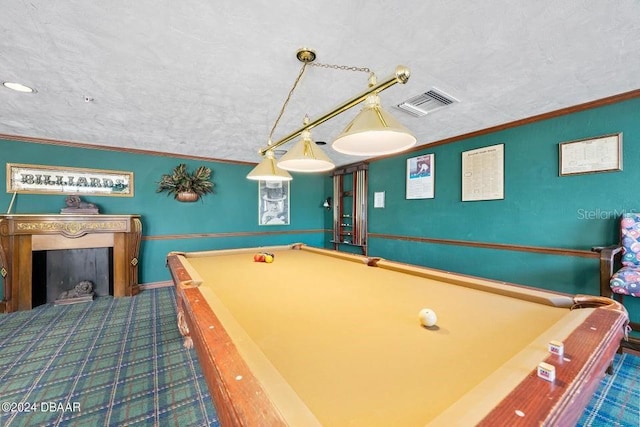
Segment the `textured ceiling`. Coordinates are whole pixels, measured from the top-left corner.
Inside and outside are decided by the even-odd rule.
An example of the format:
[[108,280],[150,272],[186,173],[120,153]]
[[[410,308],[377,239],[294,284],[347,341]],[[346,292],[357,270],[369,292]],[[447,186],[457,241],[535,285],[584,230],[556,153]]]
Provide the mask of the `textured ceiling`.
[[[382,81],[401,63],[412,71],[407,85],[396,85],[381,94],[383,105],[416,135],[420,145],[640,88],[640,3],[636,0],[600,1],[450,1],[312,0],[293,2],[256,1],[150,0],[93,2],[48,0],[14,1],[4,3],[0,20],[0,81],[17,81],[37,88],[37,94],[20,94],[0,86],[0,133],[6,134],[252,162],[260,161],[257,150],[266,145],[270,130],[301,67],[294,54],[302,46],[315,49],[318,63],[370,68]],[[367,88],[367,73],[309,66],[274,134],[275,141],[299,128],[305,113],[314,119]],[[419,119],[395,109],[395,105],[434,86],[461,101]],[[331,142],[360,108],[355,108],[314,129],[313,139]],[[340,166],[361,159],[339,154],[326,145],[327,154]]]

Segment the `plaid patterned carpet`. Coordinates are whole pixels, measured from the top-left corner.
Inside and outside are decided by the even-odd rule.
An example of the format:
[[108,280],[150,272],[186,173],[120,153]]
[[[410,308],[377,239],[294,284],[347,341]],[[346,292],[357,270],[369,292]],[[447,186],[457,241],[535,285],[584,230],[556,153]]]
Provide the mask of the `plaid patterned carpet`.
[[[0,316],[0,400],[3,406],[0,415],[0,426],[119,426],[123,425],[194,426],[219,426],[216,413],[194,351],[185,350],[176,325],[174,292],[171,287],[144,291],[134,298],[98,298],[92,303],[61,306],[40,306],[33,310]],[[21,402],[25,405],[6,408],[5,402]]]
[[[132,425],[181,426],[219,426],[217,416],[193,350],[185,350],[176,326],[175,313],[175,295],[172,287],[146,290],[134,298],[98,298],[93,303],[62,306],[42,306],[30,311],[0,315],[0,402],[3,406],[0,412],[0,426],[113,426]],[[640,427],[640,356],[616,355],[613,375],[606,377],[581,418],[579,426],[607,426]]]
[[614,371],[612,375],[607,375],[601,382],[600,386],[588,405],[577,426],[608,427],[640,427],[640,357],[626,353],[621,355],[616,355],[614,361]]

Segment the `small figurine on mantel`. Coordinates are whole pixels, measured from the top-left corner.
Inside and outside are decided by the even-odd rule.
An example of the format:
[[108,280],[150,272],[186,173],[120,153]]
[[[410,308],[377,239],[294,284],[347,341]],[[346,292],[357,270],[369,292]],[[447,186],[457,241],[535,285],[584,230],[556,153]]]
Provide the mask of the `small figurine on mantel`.
[[82,201],[79,195],[71,195],[66,197],[65,201],[66,207],[61,210],[61,214],[99,214],[98,208],[95,204]]

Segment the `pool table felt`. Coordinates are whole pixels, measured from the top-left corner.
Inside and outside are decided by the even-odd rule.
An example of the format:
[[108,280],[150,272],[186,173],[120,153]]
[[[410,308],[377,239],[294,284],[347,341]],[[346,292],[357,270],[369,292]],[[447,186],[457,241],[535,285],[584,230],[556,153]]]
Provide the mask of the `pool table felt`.
[[[306,247],[302,250],[271,248],[276,256],[273,264],[253,262],[253,251],[239,251],[187,254],[188,263],[202,280],[199,290],[232,337],[239,351],[276,405],[309,421],[315,416],[323,425],[343,425],[355,422],[366,425],[423,425],[428,423],[477,422],[543,360],[548,356],[547,343],[552,339],[563,340],[593,309],[571,310],[551,304],[568,305],[572,299],[554,294],[475,279],[462,280],[469,286],[496,288],[525,295],[523,300],[418,276],[425,270],[391,263],[386,268],[366,266],[361,257],[344,255],[328,256],[325,252]],[[418,321],[418,311],[426,307],[436,310],[439,327],[432,330],[421,327]],[[396,267],[409,270],[409,274],[392,271]],[[550,301],[549,305],[529,300]],[[313,415],[306,413],[305,404]]]

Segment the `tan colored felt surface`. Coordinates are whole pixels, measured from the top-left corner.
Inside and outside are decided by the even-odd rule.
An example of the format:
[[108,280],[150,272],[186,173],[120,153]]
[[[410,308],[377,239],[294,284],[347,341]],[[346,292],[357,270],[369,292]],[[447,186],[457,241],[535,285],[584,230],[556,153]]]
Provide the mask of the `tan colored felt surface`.
[[[397,264],[381,262],[381,267],[369,267],[357,256],[329,256],[323,251],[274,248],[275,260],[272,264],[253,262],[253,252],[240,251],[187,254],[187,260],[204,281],[199,289],[230,334],[238,333],[236,346],[256,375],[273,394],[276,402],[288,401],[293,394],[305,404],[323,425],[404,425],[425,425],[434,420],[443,425],[448,424],[447,408],[465,401],[464,409],[456,409],[451,415],[454,420],[464,410],[470,422],[480,419],[547,355],[546,345],[551,339],[562,340],[589,310],[570,311],[552,304],[566,304],[566,297],[474,279],[471,288],[465,286],[424,277],[423,269],[405,269]],[[430,330],[419,325],[418,312],[423,308],[432,308],[438,315],[438,327]],[[498,294],[502,292],[520,295],[516,298]]]

